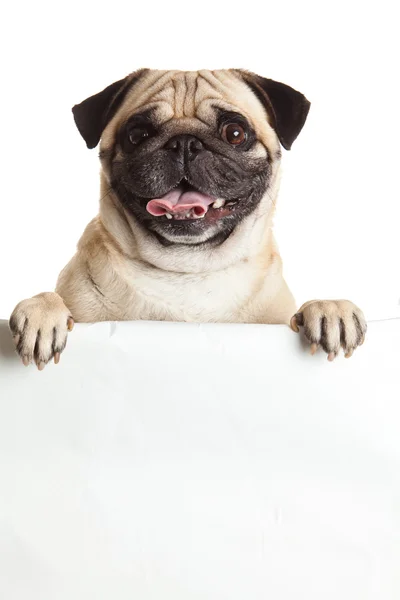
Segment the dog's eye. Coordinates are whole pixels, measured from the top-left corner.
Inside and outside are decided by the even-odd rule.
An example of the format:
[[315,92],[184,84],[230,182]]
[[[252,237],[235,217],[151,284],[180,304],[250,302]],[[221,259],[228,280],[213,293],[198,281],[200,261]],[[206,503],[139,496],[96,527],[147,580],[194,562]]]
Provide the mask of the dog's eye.
[[127,137],[129,141],[132,145],[136,145],[138,144],[148,137],[149,137],[149,131],[147,128],[143,127],[136,127],[138,128],[133,128],[128,131],[127,133]]
[[147,138],[151,138],[156,134],[156,130],[150,120],[142,117],[136,117],[133,121],[129,122],[122,127],[119,134],[119,142],[121,147],[124,152],[129,153],[134,151],[136,147],[140,146]]
[[221,134],[223,140],[230,144],[234,146],[238,146],[244,143],[247,139],[247,134],[243,127],[236,123],[228,123],[223,126]]

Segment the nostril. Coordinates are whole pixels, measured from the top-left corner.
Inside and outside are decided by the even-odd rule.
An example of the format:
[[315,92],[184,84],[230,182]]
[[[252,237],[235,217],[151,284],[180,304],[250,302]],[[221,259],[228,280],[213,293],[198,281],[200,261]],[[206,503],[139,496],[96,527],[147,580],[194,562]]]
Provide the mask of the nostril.
[[175,138],[170,139],[165,145],[166,148],[171,150],[178,151],[180,150],[181,146],[181,141],[179,138],[173,137]]
[[188,148],[190,153],[196,153],[200,152],[203,148],[203,144],[202,143],[199,139],[195,138],[194,138],[189,141],[189,146]]

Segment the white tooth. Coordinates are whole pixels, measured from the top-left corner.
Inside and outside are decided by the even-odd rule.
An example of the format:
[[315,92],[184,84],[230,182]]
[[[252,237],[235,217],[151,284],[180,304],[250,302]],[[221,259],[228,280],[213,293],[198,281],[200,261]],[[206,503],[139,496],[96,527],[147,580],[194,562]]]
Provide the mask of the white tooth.
[[165,215],[167,219],[171,219],[173,218],[171,214],[167,212],[166,211]]
[[206,213],[199,215],[195,214],[194,217],[194,218],[199,219],[200,219],[204,218]]
[[225,202],[225,200],[221,199],[219,199],[215,201],[212,206],[214,207],[212,208],[220,208],[224,206]]
[[185,215],[186,218],[191,218],[191,210],[189,210]]

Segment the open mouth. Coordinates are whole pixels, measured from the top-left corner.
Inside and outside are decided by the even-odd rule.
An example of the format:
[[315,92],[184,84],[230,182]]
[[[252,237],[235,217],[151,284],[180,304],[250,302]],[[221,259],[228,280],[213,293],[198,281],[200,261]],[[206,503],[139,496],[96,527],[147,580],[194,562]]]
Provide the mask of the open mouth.
[[146,209],[152,216],[172,220],[215,220],[229,215],[233,211],[237,201],[224,202],[225,200],[205,194],[197,190],[184,180],[176,187],[160,198],[153,199],[147,202]]

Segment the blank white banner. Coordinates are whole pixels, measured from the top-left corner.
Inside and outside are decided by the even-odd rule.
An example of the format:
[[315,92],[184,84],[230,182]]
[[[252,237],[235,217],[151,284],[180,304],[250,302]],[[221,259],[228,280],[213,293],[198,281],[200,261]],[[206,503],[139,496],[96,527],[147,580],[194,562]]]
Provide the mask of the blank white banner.
[[0,597],[6,600],[295,600],[399,600],[400,591],[400,319],[370,323],[366,342],[349,361],[341,357],[331,364],[322,353],[311,358],[299,337],[284,326],[198,325],[163,323],[108,323],[75,326],[59,366],[50,365],[42,372],[22,366],[15,355],[5,321],[0,323]]

